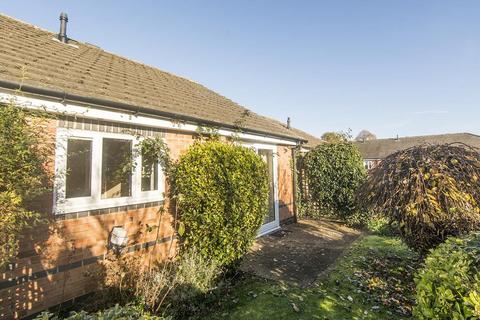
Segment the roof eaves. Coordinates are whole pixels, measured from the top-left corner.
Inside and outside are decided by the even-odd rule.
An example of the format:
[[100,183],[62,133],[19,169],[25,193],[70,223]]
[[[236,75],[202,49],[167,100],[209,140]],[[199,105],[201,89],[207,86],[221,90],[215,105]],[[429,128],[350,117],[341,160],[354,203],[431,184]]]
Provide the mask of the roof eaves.
[[[231,125],[210,120],[163,111],[153,109],[121,102],[98,98],[68,93],[68,92],[51,89],[37,87],[0,79],[0,87],[5,89],[17,91],[54,98],[60,99],[64,102],[69,101],[114,108],[125,110],[137,113],[142,113],[156,115],[171,119],[180,119],[188,122],[232,129],[238,129],[238,127]],[[242,128],[241,131],[255,134],[259,134],[266,137],[279,138],[299,142],[307,142],[307,140],[297,136],[291,136],[268,133],[253,129],[246,128]]]

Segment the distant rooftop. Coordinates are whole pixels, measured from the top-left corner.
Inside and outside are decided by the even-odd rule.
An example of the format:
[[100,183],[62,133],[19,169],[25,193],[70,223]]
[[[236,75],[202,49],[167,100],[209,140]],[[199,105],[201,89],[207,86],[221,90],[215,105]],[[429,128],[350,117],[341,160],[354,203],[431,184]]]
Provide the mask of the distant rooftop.
[[413,146],[425,144],[438,144],[459,143],[463,143],[476,148],[480,148],[480,136],[469,133],[454,133],[450,134],[430,135],[382,139],[370,140],[362,142],[355,142],[359,149],[364,159],[382,159],[395,152],[413,147]]

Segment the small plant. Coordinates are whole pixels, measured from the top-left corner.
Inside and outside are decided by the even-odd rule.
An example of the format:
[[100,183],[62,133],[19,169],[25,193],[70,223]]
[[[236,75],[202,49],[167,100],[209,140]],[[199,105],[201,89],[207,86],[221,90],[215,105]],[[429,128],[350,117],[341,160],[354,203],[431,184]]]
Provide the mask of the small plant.
[[177,203],[180,215],[180,222],[179,233],[183,238],[185,247],[195,247],[207,259],[215,259],[222,265],[230,265],[239,259],[249,248],[267,212],[268,186],[268,179],[266,165],[262,160],[252,149],[243,147],[235,144],[212,140],[205,142],[196,142],[179,160],[176,170]]
[[184,301],[206,293],[214,287],[217,279],[221,273],[221,269],[218,263],[212,259],[206,259],[196,251],[195,247],[190,249],[182,253],[176,267],[175,280],[177,286],[174,295],[173,300],[177,300]]
[[189,301],[205,294],[214,287],[217,279],[223,273],[216,260],[206,259],[193,248],[183,252],[176,260],[168,260],[156,265],[145,265],[143,261],[132,255],[127,255],[119,257],[112,256],[104,263],[105,272],[102,276],[104,283],[104,299],[107,304],[111,299],[117,303],[125,304],[133,301],[145,307],[145,309],[157,314],[168,312],[172,314],[182,314],[188,312]]
[[449,236],[456,236],[480,228],[480,155],[479,151],[463,145],[455,144],[453,145],[430,145],[418,146],[392,154],[381,162],[379,166],[372,170],[365,185],[361,189],[359,197],[366,201],[366,205],[376,212],[384,214],[389,221],[397,223],[401,236],[410,247],[420,251],[426,251],[442,242]]
[[161,317],[150,314],[144,311],[142,307],[134,305],[119,306],[118,304],[113,307],[100,311],[93,313],[89,313],[85,311],[76,312],[72,312],[69,316],[60,318],[52,313],[45,312],[36,318],[36,320],[61,320],[59,319],[68,320],[118,320],[122,319],[129,320],[171,320],[171,317]]
[[302,201],[302,207],[307,208],[304,212],[306,216],[311,216],[315,217],[324,215],[329,216],[335,216],[344,219],[353,214],[358,210],[355,194],[359,186],[364,182],[366,175],[362,158],[356,146],[350,142],[343,140],[321,144],[311,151],[306,154],[302,160],[302,175],[305,180],[309,190],[303,194]]
[[356,210],[349,215],[345,217],[345,222],[347,226],[354,228],[363,228],[367,226],[370,220],[370,218],[371,214],[369,212],[361,210]]
[[385,216],[378,214],[371,214],[368,218],[365,226],[368,231],[374,234],[384,236],[393,236],[398,235],[398,227],[395,222],[390,222]]
[[416,296],[417,304],[414,308],[414,315],[419,319],[478,319],[480,315],[480,271],[479,267],[480,255],[480,233],[474,233],[464,238],[450,238],[430,252],[425,261],[424,266],[418,273],[415,280],[416,284]]

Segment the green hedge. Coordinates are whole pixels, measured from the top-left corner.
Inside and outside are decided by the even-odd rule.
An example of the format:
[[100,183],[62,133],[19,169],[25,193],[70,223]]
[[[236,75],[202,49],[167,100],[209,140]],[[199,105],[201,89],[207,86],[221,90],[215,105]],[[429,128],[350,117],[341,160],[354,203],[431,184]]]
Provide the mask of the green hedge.
[[479,272],[480,252],[480,233],[475,233],[465,238],[451,238],[430,252],[424,263],[424,268],[419,271],[416,277],[417,305],[414,309],[414,315],[419,319],[478,319],[480,315],[480,276]]
[[341,141],[321,144],[311,151],[306,154],[302,161],[302,174],[308,185],[308,192],[302,199],[303,205],[306,209],[305,215],[309,216],[322,215],[334,215],[342,218],[346,218],[356,212],[356,199],[355,195],[358,188],[365,180],[366,173],[364,167],[362,158],[357,147],[350,142],[346,141]]
[[252,149],[229,143],[218,141],[208,141],[206,142],[196,142],[179,160],[176,170],[175,178],[180,216],[180,220],[185,227],[182,232],[185,245],[195,247],[201,254],[210,259],[215,259],[222,265],[229,265],[241,257],[249,248],[267,212],[268,188],[268,180],[266,164]]

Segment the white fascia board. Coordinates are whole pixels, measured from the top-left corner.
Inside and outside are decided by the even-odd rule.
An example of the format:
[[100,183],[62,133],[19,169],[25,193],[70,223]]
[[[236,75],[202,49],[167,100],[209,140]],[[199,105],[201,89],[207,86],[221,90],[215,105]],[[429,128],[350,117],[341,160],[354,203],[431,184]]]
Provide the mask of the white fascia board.
[[[197,132],[199,126],[194,124],[182,123],[145,115],[138,115],[131,113],[119,111],[115,111],[93,107],[87,107],[79,105],[67,103],[63,103],[11,94],[9,93],[0,92],[0,102],[7,103],[12,101],[16,104],[22,107],[38,110],[42,110],[47,112],[71,116],[75,116],[93,119],[125,123],[172,130],[178,130],[188,132]],[[235,136],[242,140],[263,142],[267,143],[283,145],[289,145],[294,146],[298,144],[295,141],[247,133],[239,133],[226,129],[219,129],[218,132],[220,135],[228,137]]]

